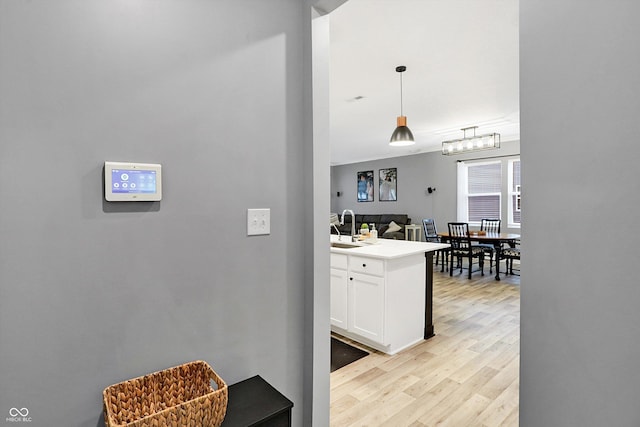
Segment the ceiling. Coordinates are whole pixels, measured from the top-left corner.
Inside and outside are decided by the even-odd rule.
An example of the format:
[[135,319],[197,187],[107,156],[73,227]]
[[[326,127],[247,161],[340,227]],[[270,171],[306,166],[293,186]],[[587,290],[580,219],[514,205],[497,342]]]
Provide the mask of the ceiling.
[[[330,116],[331,164],[336,165],[440,150],[442,141],[461,138],[463,127],[478,126],[477,134],[500,133],[502,142],[519,140],[518,21],[518,0],[349,0],[330,14]],[[408,67],[402,75],[403,112],[417,144],[407,147],[390,147],[388,143],[401,109],[400,74],[394,70],[399,64]]]

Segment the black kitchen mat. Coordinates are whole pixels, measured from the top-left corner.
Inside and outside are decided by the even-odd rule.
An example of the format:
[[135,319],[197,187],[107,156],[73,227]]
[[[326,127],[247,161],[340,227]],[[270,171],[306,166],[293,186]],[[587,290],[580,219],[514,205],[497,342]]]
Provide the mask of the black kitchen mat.
[[369,354],[368,352],[354,347],[339,340],[331,337],[331,373]]

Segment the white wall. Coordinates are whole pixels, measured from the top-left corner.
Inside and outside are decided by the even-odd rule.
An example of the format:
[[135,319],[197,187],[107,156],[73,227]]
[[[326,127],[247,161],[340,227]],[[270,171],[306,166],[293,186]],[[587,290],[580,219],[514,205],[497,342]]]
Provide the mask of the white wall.
[[637,276],[638,252],[635,248],[640,229],[637,212],[640,202],[638,164],[640,153],[638,138],[640,134],[640,57],[638,53],[640,3],[636,1],[521,0],[520,42],[522,179],[524,186],[521,304],[521,360],[520,423],[521,427],[640,426],[638,399],[640,392],[640,288]]
[[[55,2],[0,0],[0,319],[0,419],[8,416],[11,407],[28,408],[33,427],[101,426],[101,391],[110,384],[195,359],[206,359],[229,384],[259,373],[294,402],[294,425],[302,425],[304,407],[310,407],[310,391],[303,392],[303,372],[312,368],[303,325],[313,319],[305,310],[305,263],[314,242],[303,237],[305,207],[312,203],[303,186],[310,181],[310,134],[305,133],[304,84],[310,85],[310,71],[303,67],[310,30],[304,23],[310,12],[297,0],[141,1],[60,0]],[[164,197],[161,203],[107,204],[102,196],[102,165],[105,160],[163,163]],[[271,236],[246,237],[246,208],[271,207]]]
[[[502,142],[500,149],[453,156],[443,156],[439,151],[331,167],[331,211],[340,213],[345,209],[353,209],[357,214],[370,213],[391,213],[408,214],[414,224],[420,224],[423,218],[434,218],[439,230],[446,231],[447,223],[457,219],[457,161],[496,156],[504,156],[519,155],[520,141]],[[397,202],[379,201],[378,186],[378,169],[398,168]],[[374,170],[374,180],[375,194],[373,202],[357,202],[357,172]],[[436,188],[435,192],[429,194],[424,191],[429,187]],[[504,200],[502,211],[506,211],[506,200]],[[507,230],[503,230],[519,233],[519,229]],[[341,191],[341,196],[337,197],[337,191]]]

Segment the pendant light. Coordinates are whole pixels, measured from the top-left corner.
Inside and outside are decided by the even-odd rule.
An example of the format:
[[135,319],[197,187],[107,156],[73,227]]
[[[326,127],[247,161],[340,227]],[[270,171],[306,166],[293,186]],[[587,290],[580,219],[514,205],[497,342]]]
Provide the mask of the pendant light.
[[406,70],[406,66],[396,66],[396,72],[400,73],[400,97],[401,115],[397,117],[397,126],[392,135],[390,141],[389,145],[394,146],[405,146],[412,145],[415,143],[413,135],[411,131],[406,124],[407,123],[406,116],[403,115],[402,88],[402,73]]

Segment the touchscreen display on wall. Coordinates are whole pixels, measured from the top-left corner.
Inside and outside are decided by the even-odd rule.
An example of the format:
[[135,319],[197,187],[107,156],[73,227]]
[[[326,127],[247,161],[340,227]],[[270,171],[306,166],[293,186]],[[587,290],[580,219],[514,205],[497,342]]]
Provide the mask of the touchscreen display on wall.
[[162,178],[161,173],[162,169],[160,164],[117,162],[105,162],[104,176],[105,198],[108,201],[160,201],[162,198]]
[[118,169],[112,169],[112,191],[115,193],[156,193],[156,172],[152,170],[140,170]]

